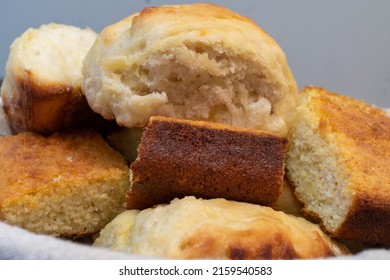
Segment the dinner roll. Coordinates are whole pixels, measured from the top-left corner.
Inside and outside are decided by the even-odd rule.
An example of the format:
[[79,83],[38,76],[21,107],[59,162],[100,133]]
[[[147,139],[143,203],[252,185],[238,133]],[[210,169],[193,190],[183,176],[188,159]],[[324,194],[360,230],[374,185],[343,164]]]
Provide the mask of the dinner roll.
[[145,126],[152,115],[160,115],[186,119],[214,121],[237,126],[256,128],[272,131],[285,135],[287,131],[288,121],[296,103],[297,95],[296,83],[287,63],[285,55],[277,43],[265,32],[251,20],[222,7],[209,4],[192,4],[171,6],[149,7],[106,28],[101,32],[85,59],[83,65],[84,82],[83,90],[92,109],[108,119],[115,119],[121,125],[126,127]]
[[337,244],[324,234],[317,225],[313,224],[302,218],[291,216],[268,207],[245,203],[226,200],[221,198],[208,200],[198,199],[194,197],[186,197],[182,199],[175,199],[169,204],[146,209],[138,213],[136,210],[129,210],[121,214],[106,226],[101,232],[94,245],[118,250],[136,254],[160,257],[186,259],[296,259],[317,258],[342,255],[348,252],[344,247]]
[[26,31],[12,43],[6,67],[6,73],[1,90],[6,115],[11,127],[14,132],[30,131],[46,133],[85,123],[98,118],[89,107],[84,96],[81,91],[82,73],[81,75],[82,60],[98,35],[90,29],[82,29],[72,26],[52,23],[35,28],[30,28]]

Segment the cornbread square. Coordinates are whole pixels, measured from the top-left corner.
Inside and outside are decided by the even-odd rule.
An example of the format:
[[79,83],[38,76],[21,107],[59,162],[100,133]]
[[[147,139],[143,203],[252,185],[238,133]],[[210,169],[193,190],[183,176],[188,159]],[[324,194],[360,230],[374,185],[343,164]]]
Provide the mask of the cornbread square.
[[296,122],[292,130],[291,143],[286,162],[288,177],[296,187],[295,192],[298,198],[304,205],[304,210],[319,220],[330,235],[340,238],[385,244],[390,244],[390,119],[384,111],[357,100],[314,87],[307,87],[301,90],[301,102],[297,110]]
[[222,198],[265,205],[270,205],[276,202],[282,191],[284,171],[285,155],[288,139],[274,134],[254,129],[246,129],[209,122],[184,120],[158,116],[153,116],[142,137],[138,150],[138,157],[130,166],[131,186],[128,193],[127,205],[128,209],[143,209],[162,203],[168,203],[173,199],[191,195],[203,198]]
[[34,133],[28,132],[17,135],[0,137],[0,220],[10,224],[22,227],[33,232],[68,237],[82,236],[100,231],[108,222],[125,209],[125,195],[129,186],[128,167],[122,157],[108,146],[102,137],[91,130],[73,130],[64,132],[55,133],[47,137]]

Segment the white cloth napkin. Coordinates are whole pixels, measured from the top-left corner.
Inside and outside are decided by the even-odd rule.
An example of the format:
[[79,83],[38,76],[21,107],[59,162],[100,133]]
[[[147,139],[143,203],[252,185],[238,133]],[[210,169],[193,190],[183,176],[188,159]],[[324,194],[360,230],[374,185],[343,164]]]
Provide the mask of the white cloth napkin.
[[4,260],[9,259],[17,260],[36,259],[34,260],[43,259],[69,260],[72,259],[82,260],[89,259],[129,259],[134,258],[134,256],[113,251],[106,249],[93,247],[88,245],[79,244],[71,241],[56,238],[43,235],[34,234],[23,229],[0,222],[0,259]]

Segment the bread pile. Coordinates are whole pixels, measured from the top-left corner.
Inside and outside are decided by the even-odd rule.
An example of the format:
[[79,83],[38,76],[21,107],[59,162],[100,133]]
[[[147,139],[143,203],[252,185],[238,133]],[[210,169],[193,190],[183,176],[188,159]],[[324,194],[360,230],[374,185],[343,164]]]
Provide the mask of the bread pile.
[[[93,245],[132,253],[171,258],[274,259],[319,258],[348,254],[349,250],[334,239],[389,245],[390,228],[389,159],[390,120],[381,110],[359,101],[313,87],[304,88],[299,92],[283,51],[273,39],[252,21],[220,6],[205,4],[193,4],[147,8],[104,29],[97,37],[87,30],[77,29],[78,42],[69,46],[69,57],[63,57],[59,49],[58,32],[72,36],[75,27],[48,25],[33,32],[29,31],[14,42],[7,65],[7,74],[1,90],[6,115],[15,135],[0,138],[0,151],[6,160],[0,180],[0,220],[40,233],[71,237],[101,232]],[[92,114],[117,123],[107,134],[93,132],[97,127],[95,121],[85,121],[83,116]],[[24,47],[34,32],[38,32],[32,48]],[[51,70],[59,67],[68,69],[60,73]],[[46,44],[48,36],[54,44]],[[86,41],[85,48],[76,47]],[[75,128],[79,120],[83,128]]]

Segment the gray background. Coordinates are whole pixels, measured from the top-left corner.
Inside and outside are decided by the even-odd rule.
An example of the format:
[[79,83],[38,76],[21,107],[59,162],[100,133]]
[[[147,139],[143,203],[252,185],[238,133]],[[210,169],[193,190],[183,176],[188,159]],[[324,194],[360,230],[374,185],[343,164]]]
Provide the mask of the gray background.
[[[390,0],[335,0],[319,1],[301,0],[267,1],[241,0],[239,1],[207,1],[223,5],[254,20],[278,42],[286,54],[292,71],[300,87],[310,84],[324,87],[330,90],[361,99],[378,106],[390,107]],[[95,0],[65,0],[61,1],[39,0],[0,0],[0,77],[4,76],[9,47],[13,40],[29,27],[37,27],[48,22],[55,22],[93,28],[98,33],[104,27],[140,10],[145,6],[155,6],[165,4],[191,3],[196,1],[169,1]]]

